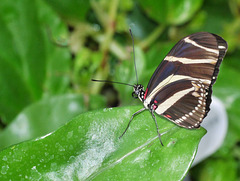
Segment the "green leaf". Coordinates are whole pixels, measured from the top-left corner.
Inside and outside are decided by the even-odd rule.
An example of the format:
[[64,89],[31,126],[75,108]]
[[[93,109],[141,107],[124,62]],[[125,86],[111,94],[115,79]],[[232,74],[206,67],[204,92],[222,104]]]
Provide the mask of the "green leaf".
[[[3,0],[0,6],[0,20],[1,24],[0,43],[1,50],[0,55],[0,76],[2,80],[0,82],[1,89],[0,98],[1,99],[0,106],[1,114],[3,115],[4,121],[8,120],[14,117],[18,111],[30,102],[41,97],[42,84],[45,78],[46,69],[45,68],[46,63],[45,56],[45,52],[43,44],[43,35],[39,28],[39,23],[36,12],[36,7],[34,1],[23,0],[13,3]],[[10,100],[8,98],[12,99],[11,103],[14,107],[7,106]]]
[[[51,132],[55,130],[79,114],[87,111],[89,106],[90,110],[91,109],[95,109],[105,107],[105,102],[101,96],[90,96],[89,104],[87,103],[82,95],[69,94],[65,94],[60,96],[55,96],[49,99],[44,99],[33,104],[29,106],[25,109],[13,120],[11,124],[0,133],[0,149],[4,148],[11,145],[27,140],[42,136]],[[85,105],[87,104],[90,106]]]
[[148,36],[150,31],[151,33],[157,25],[153,22],[151,20],[150,22],[148,17],[146,17],[145,13],[142,11],[141,10],[139,6],[135,6],[132,11],[127,17],[128,26],[131,27],[134,37],[135,38],[137,37],[142,39]]
[[162,147],[157,136],[155,124],[149,112],[146,111],[140,114],[135,118],[126,134],[120,140],[119,138],[126,126],[132,114],[141,108],[137,107],[106,109],[99,111],[88,112],[80,115],[56,131],[37,139],[21,143],[8,148],[0,152],[0,180],[18,180],[25,179],[36,180],[40,179],[45,180],[83,180],[87,179],[100,180],[127,180],[138,179],[145,180],[149,179],[154,180],[181,180],[185,175],[191,164],[196,153],[199,141],[206,132],[203,128],[195,130],[190,130],[181,128],[166,120],[157,118],[161,133],[166,132],[161,138],[165,146]]
[[212,158],[207,160],[200,164],[200,166],[195,168],[194,166],[193,171],[193,176],[196,180],[201,181],[220,181],[233,180],[231,181],[237,180],[237,162],[233,159],[235,158],[228,157],[224,159],[222,159]]
[[146,0],[138,0],[142,8],[145,10],[149,17],[156,21],[160,23],[167,24],[179,25],[184,23],[191,19],[193,16],[201,6],[203,2],[203,0],[194,0],[196,1],[188,0],[170,0],[166,1]]
[[[14,64],[15,67],[19,66],[18,71],[22,69],[22,74],[23,81],[30,85],[28,87],[30,95],[33,100],[37,99],[41,96],[42,84],[45,78],[46,68],[45,70],[46,60],[46,53],[44,47],[43,36],[43,32],[39,28],[40,24],[38,19],[36,3],[33,1],[27,0],[19,1],[15,3],[11,3],[10,1],[3,0],[3,4],[2,2],[0,8],[2,11],[1,16],[5,24],[6,28],[9,32],[8,33],[11,42],[13,46],[9,46],[5,48],[8,52],[12,49],[18,54],[19,58],[14,60],[10,59],[4,59],[0,61],[4,61],[9,62],[9,64]],[[5,43],[4,41],[0,43]]]
[[[61,29],[56,26],[60,24],[59,20],[45,5],[38,6],[39,4],[34,1],[26,0],[15,2],[4,0],[0,2],[0,22],[1,26],[0,35],[0,88],[0,115],[2,120],[7,124],[26,106],[40,99],[45,91],[51,94],[57,94],[64,92],[69,84],[69,80],[65,73],[69,71],[70,55],[68,51],[56,47],[50,40],[50,38],[47,34],[47,25],[52,25],[52,30]],[[41,7],[45,11],[38,12]]]
[[65,93],[69,89],[70,79],[70,74],[69,76],[70,68],[70,63],[71,55],[69,50],[66,46],[67,42],[67,28],[66,26],[52,9],[43,1],[36,1],[39,9],[40,19],[42,26],[39,28],[43,28],[45,35],[44,39],[45,43],[46,55],[47,62],[46,69],[46,79],[44,84],[44,88],[45,94],[49,95],[53,95]]
[[83,0],[69,0],[65,1],[53,0],[45,0],[51,7],[57,11],[60,15],[66,19],[75,20],[79,20],[81,21],[85,19],[85,16],[88,11],[90,8],[90,1],[88,0],[87,1]]
[[[232,24],[229,23],[232,22],[232,13],[229,7],[230,2],[223,0],[225,1],[206,1],[204,5],[203,11],[207,14],[207,19],[206,17],[205,22],[200,31],[202,30],[215,33],[218,34],[222,33],[224,29],[227,30],[229,29],[232,32],[226,32],[226,38],[224,35],[224,39],[226,39],[228,43],[229,43],[228,38],[233,39],[230,37],[234,36],[234,35],[236,31],[236,27]],[[225,9],[225,13],[222,12],[222,7],[226,7]],[[228,36],[231,34],[233,36]],[[228,45],[230,45],[231,48],[231,44]]]
[[51,46],[48,50],[49,52],[48,56],[47,73],[47,78],[44,84],[45,92],[45,94],[50,95],[54,95],[59,94],[66,93],[69,88],[70,80],[69,71],[70,73],[70,54],[68,50],[59,47],[55,47]]

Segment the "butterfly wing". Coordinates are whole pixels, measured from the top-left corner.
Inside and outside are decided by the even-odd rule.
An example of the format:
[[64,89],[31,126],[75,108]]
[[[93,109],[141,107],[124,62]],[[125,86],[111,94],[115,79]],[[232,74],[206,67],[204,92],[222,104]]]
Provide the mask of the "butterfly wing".
[[144,97],[144,106],[149,107],[154,104],[154,109],[157,114],[162,115],[180,126],[188,128],[195,128],[199,127],[202,120],[207,114],[210,109],[209,107],[211,102],[212,86],[215,82],[219,71],[219,67],[224,57],[227,50],[227,42],[217,35],[205,32],[200,32],[188,36],[179,41],[172,49],[157,68],[151,78],[148,84]]

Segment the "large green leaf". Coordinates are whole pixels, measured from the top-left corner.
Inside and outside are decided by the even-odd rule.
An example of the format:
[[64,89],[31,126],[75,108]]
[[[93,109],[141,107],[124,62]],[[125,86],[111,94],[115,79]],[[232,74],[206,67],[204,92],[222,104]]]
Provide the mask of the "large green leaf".
[[[7,124],[26,106],[31,103],[40,99],[44,91],[52,93],[60,93],[65,91],[69,83],[68,78],[64,76],[69,69],[69,59],[70,57],[68,51],[58,48],[50,41],[51,37],[46,33],[48,25],[55,29],[62,29],[56,26],[60,24],[60,23],[58,18],[44,5],[39,6],[35,1],[27,0],[12,2],[13,1],[2,0],[0,4],[0,22],[1,26],[0,35],[0,88],[0,115],[2,120]],[[38,11],[40,7],[46,11]]]
[[161,133],[166,132],[161,138],[165,146],[161,146],[157,136],[155,124],[151,117],[150,113],[146,111],[135,118],[126,134],[120,140],[119,137],[125,128],[131,115],[141,107],[137,107],[106,109],[99,111],[88,112],[80,115],[56,131],[40,138],[12,146],[0,152],[0,180],[19,180],[24,179],[39,180],[84,180],[88,179],[99,180],[135,180],[139,179],[144,180],[180,180],[184,177],[192,162],[196,153],[198,144],[201,138],[206,132],[203,128],[196,130],[190,130],[181,128],[166,120],[157,118]]
[[138,0],[141,6],[152,19],[160,23],[167,24],[172,24],[177,25],[182,24],[189,20],[195,14],[197,10],[201,7],[203,0],[170,0],[166,1],[146,0]]
[[89,102],[85,101],[83,95],[67,94],[63,94],[65,95],[56,96],[36,102],[37,103],[32,104],[23,110],[0,134],[0,149],[20,142],[42,136],[51,132],[55,130],[73,118],[81,113],[85,112],[89,109],[93,109],[105,107],[105,102],[101,96],[90,96]]
[[[45,70],[46,61],[45,57],[46,57],[43,40],[43,35],[39,28],[39,23],[36,11],[36,7],[34,1],[25,0],[12,3],[10,1],[2,0],[0,7],[0,19],[2,32],[0,34],[0,47],[2,48],[0,54],[0,65],[1,88],[2,86],[0,97],[1,101],[0,106],[1,113],[5,119],[10,119],[23,107],[31,101],[41,97],[42,84],[45,78],[46,68]],[[7,106],[10,102],[8,98],[12,99],[11,104],[14,107]],[[14,86],[15,82],[19,87]]]

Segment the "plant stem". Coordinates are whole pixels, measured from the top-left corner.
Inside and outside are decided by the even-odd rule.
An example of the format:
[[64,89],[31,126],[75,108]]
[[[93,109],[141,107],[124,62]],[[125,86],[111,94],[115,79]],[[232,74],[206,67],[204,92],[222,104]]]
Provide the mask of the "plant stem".
[[[126,48],[119,44],[117,41],[113,40],[110,43],[109,47],[109,51],[113,54],[120,60],[122,61],[128,59],[129,57],[129,53],[127,53]],[[101,43],[105,41],[104,40],[105,36],[100,34],[101,35],[97,35],[93,36],[94,40],[98,42],[99,44],[103,44]]]
[[118,7],[119,1],[120,0],[112,0],[110,5],[109,6],[108,19],[108,23],[106,27],[105,40],[102,45],[102,47],[101,47],[104,52],[107,51],[108,51],[111,40],[112,42],[113,33],[114,35],[115,26],[116,22],[115,21]]
[[141,42],[140,41],[139,45],[141,49],[145,49],[151,45],[155,40],[156,42],[156,40],[162,33],[165,29],[166,26],[164,25],[159,25],[148,37]]
[[[109,70],[108,57],[110,49],[110,46],[113,41],[113,37],[115,30],[116,18],[119,2],[119,0],[111,0],[113,1],[109,1],[108,12],[107,14],[97,1],[93,1],[94,3],[92,4],[94,8],[93,7],[94,10],[105,30],[104,34],[102,35],[104,36],[103,41],[100,45],[101,52],[103,56],[101,61],[101,65],[98,69],[95,74],[95,77],[98,79],[105,79],[107,78],[109,74]],[[99,92],[102,86],[99,84],[97,84],[93,87],[95,88],[90,92],[95,93]]]

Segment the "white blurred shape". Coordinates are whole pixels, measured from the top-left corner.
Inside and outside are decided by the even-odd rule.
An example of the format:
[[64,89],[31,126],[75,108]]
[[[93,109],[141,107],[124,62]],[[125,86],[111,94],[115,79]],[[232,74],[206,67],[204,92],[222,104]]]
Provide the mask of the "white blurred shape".
[[228,121],[227,114],[225,108],[223,104],[218,98],[214,97],[212,97],[212,102],[210,106],[210,110],[207,116],[203,121],[204,122],[200,125],[203,127],[207,130],[207,132],[200,142],[196,156],[192,166],[194,166],[202,161],[217,151],[221,146],[224,140],[227,133],[228,125]]

